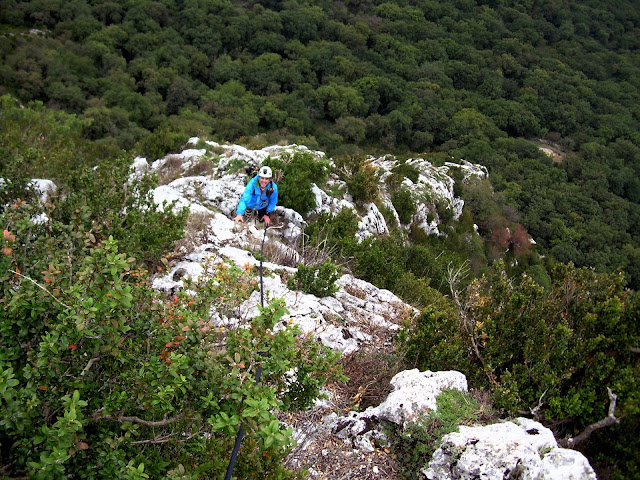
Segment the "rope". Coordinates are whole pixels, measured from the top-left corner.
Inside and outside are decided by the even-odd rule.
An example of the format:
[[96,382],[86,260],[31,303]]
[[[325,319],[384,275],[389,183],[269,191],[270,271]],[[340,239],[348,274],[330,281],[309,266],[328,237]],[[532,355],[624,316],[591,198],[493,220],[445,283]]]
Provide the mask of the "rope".
[[[224,480],[231,480],[233,471],[237,458],[243,437],[244,437],[245,432],[243,428],[239,427],[235,442]],[[260,255],[260,285],[261,307],[264,308],[264,298],[263,275],[263,254],[266,235],[268,227],[265,225],[264,233],[261,246]],[[254,386],[260,382],[262,371],[262,366],[259,362],[256,374]]]

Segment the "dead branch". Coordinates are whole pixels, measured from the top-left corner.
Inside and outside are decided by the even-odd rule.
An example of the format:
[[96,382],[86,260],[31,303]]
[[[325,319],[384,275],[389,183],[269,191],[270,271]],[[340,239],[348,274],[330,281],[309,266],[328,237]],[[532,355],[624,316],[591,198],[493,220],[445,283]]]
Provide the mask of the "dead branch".
[[630,351],[633,353],[640,353],[640,348],[638,347],[630,347]]
[[447,266],[447,280],[454,302],[459,309],[461,322],[471,342],[474,352],[486,372],[486,365],[477,343],[474,331],[473,319],[468,314],[467,306],[463,304],[459,296],[459,283],[470,273],[466,262],[456,269],[452,268],[451,263]]
[[[158,436],[152,439],[142,440],[130,442],[131,445],[152,444],[161,444],[169,442],[172,438],[176,436],[176,434],[168,434],[170,435]],[[181,438],[180,439],[181,442],[187,441],[197,435],[195,433]]]
[[540,397],[538,403],[534,408],[530,409],[530,413],[531,413],[534,419],[534,420],[539,421],[539,412],[543,405],[543,401],[542,401],[547,392],[547,390],[545,390]]
[[108,420],[122,422],[130,422],[152,427],[160,427],[175,423],[185,418],[186,414],[182,413],[174,417],[157,421],[148,421],[135,416],[126,416],[120,415],[116,416],[110,415],[99,415],[99,410],[90,417],[92,421]]
[[561,447],[572,448],[585,441],[591,436],[591,434],[597,430],[619,423],[620,420],[615,416],[615,412],[617,397],[608,386],[607,388],[608,394],[610,400],[608,416],[601,420],[586,427],[585,430],[575,437],[566,439],[558,443]]
[[51,296],[51,298],[61,305],[67,309],[71,309],[72,308],[68,306],[55,297],[50,291],[29,277],[26,276],[16,271],[9,269],[8,271],[17,275],[31,282]]
[[82,371],[80,375],[80,376],[84,376],[90,369],[95,362],[99,360],[99,357],[94,357],[93,359],[92,357]]

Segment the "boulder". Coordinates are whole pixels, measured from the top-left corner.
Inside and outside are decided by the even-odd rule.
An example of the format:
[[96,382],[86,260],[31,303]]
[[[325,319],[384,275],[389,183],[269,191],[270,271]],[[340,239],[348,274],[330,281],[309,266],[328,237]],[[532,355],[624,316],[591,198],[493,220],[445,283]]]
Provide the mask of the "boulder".
[[584,456],[576,451],[559,448],[552,432],[537,422],[524,418],[519,418],[513,421],[483,426],[472,427],[460,426],[458,432],[448,434],[443,437],[440,446],[434,453],[427,469],[421,471],[422,478],[429,480],[473,480],[477,479],[500,480],[515,478],[522,480],[596,480],[595,473]]
[[456,389],[467,392],[467,383],[466,378],[462,373],[454,371],[434,372],[429,371],[421,372],[417,369],[401,371],[392,378],[391,383],[393,390],[384,402],[376,407],[369,407],[363,413],[351,412],[345,417],[339,418],[334,429],[334,433],[344,440],[353,442],[354,447],[366,451],[372,451],[374,447],[371,441],[384,438],[382,421],[393,423],[404,427],[409,423],[416,421],[420,415],[426,414],[437,409],[436,398],[443,389]]

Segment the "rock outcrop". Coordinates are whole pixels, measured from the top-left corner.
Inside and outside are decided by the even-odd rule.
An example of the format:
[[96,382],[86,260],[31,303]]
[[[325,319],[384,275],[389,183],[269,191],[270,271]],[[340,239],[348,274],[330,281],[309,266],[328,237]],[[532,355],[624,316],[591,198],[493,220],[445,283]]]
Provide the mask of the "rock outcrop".
[[586,459],[582,454],[574,450],[559,448],[551,431],[537,422],[524,418],[519,418],[513,421],[478,427],[469,427],[461,426],[459,432],[447,434],[443,437],[440,447],[434,454],[428,468],[420,472],[426,480],[473,480],[477,479],[498,480],[508,479],[531,480],[596,480],[596,475]]

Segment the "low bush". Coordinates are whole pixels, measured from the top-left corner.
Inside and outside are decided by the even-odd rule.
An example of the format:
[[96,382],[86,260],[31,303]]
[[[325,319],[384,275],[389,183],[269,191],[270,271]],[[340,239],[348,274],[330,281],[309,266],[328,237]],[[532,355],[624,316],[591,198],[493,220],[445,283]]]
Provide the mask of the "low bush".
[[329,259],[320,264],[315,266],[307,266],[300,264],[297,271],[293,277],[288,281],[287,286],[293,290],[299,290],[320,297],[332,296],[337,292],[338,288],[335,282],[342,276],[341,268],[333,264]]
[[[472,383],[484,386],[492,392],[494,405],[506,414],[536,409],[539,420],[554,428],[558,438],[574,437],[587,427],[607,417],[609,407],[608,386],[618,397],[616,414],[623,424],[612,431],[628,431],[626,425],[636,425],[640,415],[638,379],[640,375],[640,359],[635,352],[640,341],[637,294],[625,289],[623,274],[598,274],[589,269],[577,269],[570,265],[556,265],[551,272],[551,288],[543,288],[525,273],[518,282],[507,275],[503,264],[497,264],[490,274],[472,282],[461,297],[461,310],[458,315],[436,308],[426,308],[418,321],[404,329],[401,344],[409,359],[422,369],[456,369],[465,373]],[[628,440],[607,447],[619,463],[624,457]]]
[[401,223],[406,225],[412,223],[413,215],[416,213],[417,209],[416,201],[414,201],[409,191],[404,189],[395,190],[391,195],[391,201],[397,213]]
[[[279,424],[273,412],[303,408],[320,395],[320,389],[326,380],[341,380],[336,354],[289,328],[271,334],[274,324],[287,312],[281,301],[275,301],[246,327],[228,332],[213,327],[208,319],[212,308],[220,308],[242,288],[242,274],[221,267],[208,285],[200,289],[197,298],[182,293],[166,299],[152,290],[144,271],[136,268],[134,260],[120,251],[114,239],[71,253],[48,235],[57,227],[28,231],[27,219],[2,217],[3,224],[12,226],[4,235],[0,261],[0,343],[4,346],[0,358],[0,442],[5,445],[0,454],[4,474],[40,479],[85,478],[139,479],[144,478],[220,478],[225,472],[238,427],[247,431],[234,474],[246,479],[280,479],[297,477],[281,465],[292,444],[291,432]],[[18,245],[27,241],[36,242],[49,253],[45,268],[36,257],[21,270],[16,267],[22,252]],[[263,370],[262,383],[253,383],[259,364]],[[295,368],[296,377],[287,374]]]
[[374,202],[378,196],[379,185],[376,168],[366,158],[361,155],[350,155],[340,157],[335,160],[336,166],[338,173],[345,182],[352,197],[355,203],[359,205]]

